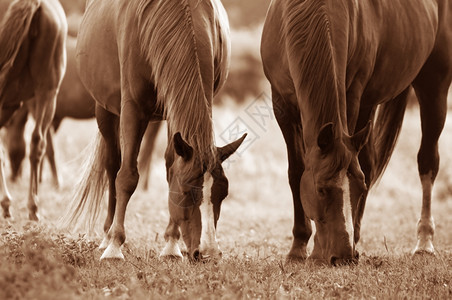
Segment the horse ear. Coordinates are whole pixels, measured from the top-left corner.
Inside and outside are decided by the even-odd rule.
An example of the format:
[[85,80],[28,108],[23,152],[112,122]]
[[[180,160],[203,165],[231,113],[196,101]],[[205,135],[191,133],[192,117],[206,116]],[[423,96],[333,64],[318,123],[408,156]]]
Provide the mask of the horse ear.
[[323,153],[327,153],[333,148],[334,142],[334,124],[330,122],[322,126],[319,132],[318,138],[317,141],[319,147],[322,152]]
[[368,142],[370,135],[372,127],[372,123],[370,120],[367,125],[362,129],[351,137],[351,142],[355,150],[359,153],[365,144]]
[[242,143],[246,137],[247,135],[247,133],[246,133],[242,135],[242,137],[235,141],[225,146],[218,148],[217,146],[217,152],[219,156],[221,162],[225,161],[228,157],[234,153]]
[[192,158],[193,154],[193,149],[189,144],[184,141],[179,131],[174,136],[173,138],[174,146],[176,153],[184,159],[184,161],[188,161]]

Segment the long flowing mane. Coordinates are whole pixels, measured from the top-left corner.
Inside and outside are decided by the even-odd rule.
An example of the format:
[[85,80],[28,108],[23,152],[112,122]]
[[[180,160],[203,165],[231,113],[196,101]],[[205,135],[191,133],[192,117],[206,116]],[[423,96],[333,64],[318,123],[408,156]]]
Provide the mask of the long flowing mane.
[[[339,100],[336,65],[334,57],[330,31],[330,25],[326,10],[324,1],[302,0],[287,1],[285,14],[287,18],[285,23],[286,45],[290,61],[290,70],[297,92],[297,97],[303,101],[302,106],[307,106],[310,116],[314,120],[316,129],[327,123],[332,121],[336,123],[340,122],[339,113]],[[337,131],[342,126],[336,126]]]
[[173,134],[179,131],[183,137],[194,149],[196,154],[198,152],[203,163],[210,167],[213,160],[214,138],[211,111],[212,99],[207,99],[203,84],[196,35],[190,6],[187,0],[140,0],[138,14],[139,18],[141,51],[152,69],[152,78],[157,90],[158,98],[158,104],[163,108],[168,122],[169,132]]

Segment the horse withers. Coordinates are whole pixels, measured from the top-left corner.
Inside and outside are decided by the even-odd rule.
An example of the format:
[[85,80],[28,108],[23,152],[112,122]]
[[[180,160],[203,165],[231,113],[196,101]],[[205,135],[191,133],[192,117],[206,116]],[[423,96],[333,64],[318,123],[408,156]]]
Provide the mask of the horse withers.
[[273,0],[270,6],[264,27],[261,48],[264,70],[272,88],[274,110],[287,145],[289,165],[289,181],[293,196],[294,211],[293,243],[288,258],[305,259],[308,255],[306,246],[312,232],[311,220],[315,221],[316,231],[311,258],[332,264],[347,263],[357,261],[358,255],[355,247],[360,237],[360,226],[368,191],[383,172],[393,151],[401,126],[410,87],[414,88],[420,105],[422,128],[422,139],[418,157],[419,172],[423,190],[423,205],[418,227],[416,253],[434,253],[433,241],[434,225],[431,213],[431,191],[439,167],[438,140],[444,124],[447,110],[447,94],[452,78],[452,0],[386,0],[378,1],[328,0]]
[[125,240],[124,226],[126,206],[137,185],[138,180],[137,159],[142,138],[149,121],[166,119],[168,127],[168,144],[165,156],[169,189],[168,199],[170,218],[165,234],[166,245],[161,256],[182,256],[177,242],[182,235],[191,257],[219,257],[221,252],[215,237],[215,228],[220,212],[221,201],[227,196],[228,184],[221,163],[239,147],[245,137],[222,148],[215,148],[212,119],[212,98],[223,85],[227,75],[230,56],[229,26],[226,13],[220,1],[174,0],[120,0],[114,1],[90,0],[87,6],[78,37],[77,50],[78,67],[81,79],[96,101],[96,116],[100,133],[91,168],[74,202],[74,208],[67,220],[74,221],[87,214],[93,222],[98,212],[106,181],[108,184],[108,213],[104,225],[105,236],[99,248],[105,249],[101,258],[123,258],[121,247]]
[[[28,201],[29,219],[38,220],[37,212],[38,184],[38,171],[46,146],[45,137],[54,115],[56,97],[66,66],[65,44],[67,31],[67,24],[65,14],[58,0],[24,0],[20,1],[0,0],[0,105],[1,109],[0,122],[0,127],[4,126],[22,103],[33,98],[33,103],[31,111],[36,121],[31,140],[30,161],[31,171]],[[4,217],[10,217],[10,208],[11,197],[6,186],[3,161],[0,165],[2,204]]]

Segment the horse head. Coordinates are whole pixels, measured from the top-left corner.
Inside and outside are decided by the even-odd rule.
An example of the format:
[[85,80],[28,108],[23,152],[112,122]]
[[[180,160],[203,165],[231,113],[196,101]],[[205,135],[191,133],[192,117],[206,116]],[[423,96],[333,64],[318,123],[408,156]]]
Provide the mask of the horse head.
[[306,149],[305,158],[305,169],[300,182],[300,194],[303,207],[307,216],[316,223],[316,233],[314,239],[314,248],[310,258],[336,265],[355,261],[359,256],[354,248],[355,243],[354,236],[354,221],[359,199],[366,190],[364,175],[358,163],[358,155],[361,149],[367,142],[370,133],[371,123],[353,136],[349,136],[343,133],[338,135],[333,123],[329,123],[322,126],[317,137],[316,145]]
[[221,204],[228,194],[228,182],[221,163],[236,151],[245,138],[246,134],[237,140],[223,147],[214,147],[214,162],[212,167],[208,168],[202,162],[202,153],[195,153],[193,148],[183,139],[180,133],[176,133],[173,138],[175,156],[167,153],[167,178],[169,185],[169,210],[171,220],[179,226],[190,257],[194,259],[210,257],[215,259],[222,256],[215,235],[216,227],[220,214]]

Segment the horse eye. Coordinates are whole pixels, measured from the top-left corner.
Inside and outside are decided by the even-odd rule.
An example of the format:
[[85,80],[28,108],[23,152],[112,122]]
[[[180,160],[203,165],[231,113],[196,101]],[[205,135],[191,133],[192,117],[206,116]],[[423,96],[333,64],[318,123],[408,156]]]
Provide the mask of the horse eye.
[[325,188],[319,188],[318,187],[317,192],[320,197],[326,197],[328,193],[327,189]]

